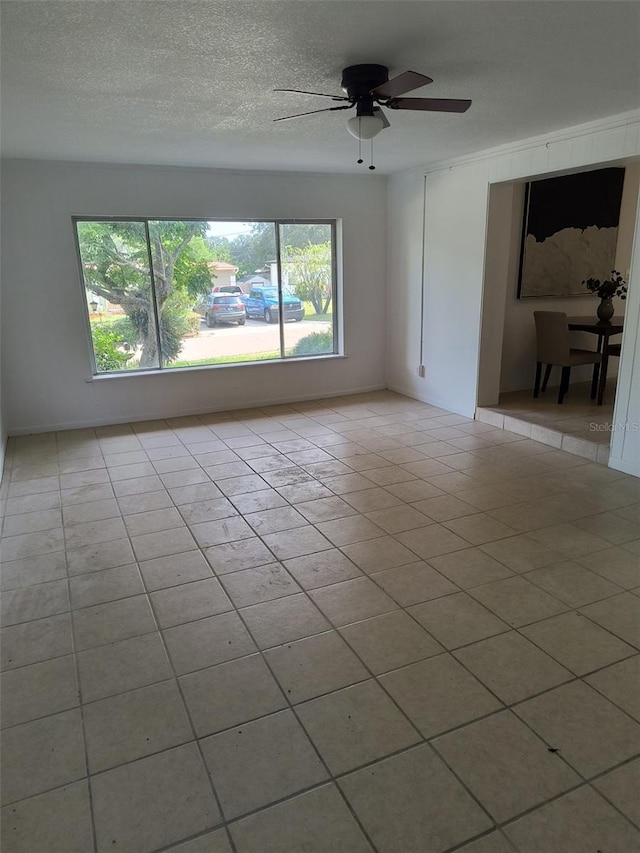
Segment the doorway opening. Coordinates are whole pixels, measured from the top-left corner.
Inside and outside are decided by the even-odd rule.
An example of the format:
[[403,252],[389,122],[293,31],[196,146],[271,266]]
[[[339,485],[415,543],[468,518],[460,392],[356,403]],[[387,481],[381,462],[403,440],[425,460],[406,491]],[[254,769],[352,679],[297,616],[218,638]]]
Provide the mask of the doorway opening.
[[[572,368],[570,386],[562,404],[557,404],[560,368],[553,368],[546,392],[533,398],[536,358],[535,330],[533,312],[537,310],[565,312],[569,317],[595,318],[598,302],[596,297],[585,289],[584,296],[517,298],[526,180],[491,184],[487,232],[476,419],[503,427],[559,449],[607,464],[613,427],[619,357],[609,358],[606,384],[601,405],[591,398],[591,367]],[[614,264],[628,283],[640,183],[640,159],[614,164],[626,168]],[[595,350],[598,339],[595,334],[571,331],[571,347]],[[615,316],[623,321],[625,302],[615,299]],[[611,337],[611,343],[620,343],[621,337]]]

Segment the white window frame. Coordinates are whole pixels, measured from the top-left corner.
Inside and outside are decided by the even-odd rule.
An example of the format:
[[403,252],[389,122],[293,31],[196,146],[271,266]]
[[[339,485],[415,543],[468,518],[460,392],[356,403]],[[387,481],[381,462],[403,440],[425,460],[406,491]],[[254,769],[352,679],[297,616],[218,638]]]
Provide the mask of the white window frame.
[[[105,216],[73,215],[72,220],[74,242],[78,264],[80,286],[85,313],[85,323],[92,375],[92,379],[138,376],[152,374],[169,374],[187,371],[236,368],[249,365],[260,366],[302,361],[331,359],[344,356],[343,346],[344,336],[342,321],[342,259],[341,220],[320,218],[306,219],[262,219],[207,217],[175,217]],[[270,223],[274,228],[277,270],[282,270],[280,231],[282,226],[293,225],[329,225],[331,229],[332,322],[333,346],[332,352],[304,355],[285,355],[284,314],[282,306],[282,276],[278,273],[278,316],[280,356],[276,358],[252,360],[204,365],[175,367],[163,364],[161,347],[149,229],[149,223],[162,221],[179,222],[215,222]],[[107,223],[112,222],[144,222],[150,273],[151,302],[153,309],[153,326],[155,330],[157,349],[159,356],[159,366],[108,371],[98,371],[87,301],[87,291],[77,225],[81,222]]]

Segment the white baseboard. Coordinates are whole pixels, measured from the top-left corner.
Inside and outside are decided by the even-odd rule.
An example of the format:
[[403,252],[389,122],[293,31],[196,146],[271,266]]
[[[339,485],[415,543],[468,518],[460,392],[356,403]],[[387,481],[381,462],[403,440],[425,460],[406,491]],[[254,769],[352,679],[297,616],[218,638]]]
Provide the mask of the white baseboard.
[[192,409],[170,410],[161,413],[155,412],[124,419],[120,417],[94,419],[16,428],[10,428],[9,435],[16,436],[106,426],[116,424],[158,420],[186,416],[202,415],[216,412],[235,411],[259,408],[264,406],[283,405],[293,403],[327,399],[386,390],[387,386],[383,384],[375,385],[337,391],[304,395],[289,396],[259,400],[254,400],[243,405],[205,406]]
[[469,410],[454,406],[449,402],[438,399],[428,395],[422,395],[413,390],[394,383],[387,385],[387,389],[403,395],[435,407],[443,409],[447,412],[461,415],[470,419],[474,419],[475,409]]

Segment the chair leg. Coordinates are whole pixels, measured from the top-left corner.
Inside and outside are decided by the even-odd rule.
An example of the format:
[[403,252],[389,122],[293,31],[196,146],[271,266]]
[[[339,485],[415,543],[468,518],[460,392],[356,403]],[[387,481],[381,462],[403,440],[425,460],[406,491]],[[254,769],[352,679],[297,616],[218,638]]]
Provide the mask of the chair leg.
[[593,367],[592,381],[591,386],[591,392],[590,396],[592,400],[596,398],[598,391],[598,386],[600,374],[600,364],[596,362]]
[[541,375],[542,369],[542,363],[538,361],[536,364],[536,370],[534,388],[533,397],[535,398],[539,397]]
[[552,364],[548,364],[546,367],[543,381],[541,390],[545,393],[550,376],[552,368]]
[[565,394],[568,392],[570,376],[570,372],[571,368],[567,366],[562,367],[561,380],[558,398],[558,404],[562,404]]

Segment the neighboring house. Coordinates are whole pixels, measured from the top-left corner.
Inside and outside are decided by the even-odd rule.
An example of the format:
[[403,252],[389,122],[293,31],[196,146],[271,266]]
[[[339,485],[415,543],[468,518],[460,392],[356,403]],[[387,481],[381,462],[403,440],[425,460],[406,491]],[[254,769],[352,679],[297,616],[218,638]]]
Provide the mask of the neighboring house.
[[211,261],[207,265],[211,273],[212,281],[212,286],[236,285],[236,275],[238,271],[238,267],[234,265],[218,261]]
[[[267,262],[267,266],[270,271],[270,281],[275,285],[278,281],[278,264],[276,259]],[[283,287],[287,287],[289,284],[290,274],[290,270],[285,267],[283,270],[281,283]]]
[[239,279],[237,283],[241,286],[243,292],[248,293],[254,288],[268,287],[271,283],[270,279],[262,275],[255,274],[257,275],[245,276]]
[[103,297],[98,295],[91,291],[87,291],[86,295],[90,313],[93,315],[102,315],[107,314],[112,315],[125,313],[121,305],[110,302]]

